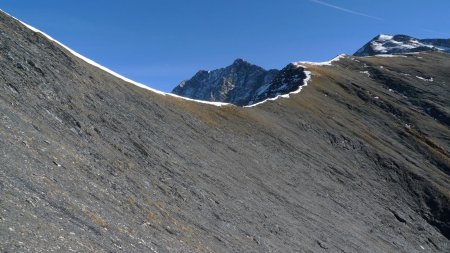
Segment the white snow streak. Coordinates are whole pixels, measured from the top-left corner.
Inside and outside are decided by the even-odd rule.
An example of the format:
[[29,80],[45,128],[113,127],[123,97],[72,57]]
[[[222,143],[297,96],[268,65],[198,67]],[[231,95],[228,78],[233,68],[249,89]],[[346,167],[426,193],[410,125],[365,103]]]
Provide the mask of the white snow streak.
[[392,40],[394,36],[393,35],[381,34],[380,34],[378,39],[381,41]]
[[434,81],[433,77],[427,78],[422,77],[418,76],[415,77],[423,81],[428,82],[433,82]]
[[[398,55],[400,54],[395,55],[391,54],[378,54],[372,57],[382,57],[387,58],[400,57],[405,58],[408,56],[402,55]],[[369,57],[371,57],[370,55]]]
[[368,77],[372,77],[371,76],[369,71],[360,71],[360,73],[367,75]]
[[[290,94],[296,94],[300,92],[301,92],[302,89],[308,85],[308,83],[311,79],[311,72],[309,71],[305,71],[306,77],[303,81],[303,85],[301,86],[296,90],[287,94],[279,95],[273,98],[269,98],[260,102],[251,105],[245,106],[243,107],[245,108],[249,108],[254,107],[258,105],[262,104],[268,101],[272,101],[276,100],[281,97],[284,98],[289,98],[290,96]],[[297,66],[301,67],[305,67],[303,66],[301,66],[297,65]]]
[[[306,77],[303,81],[303,85],[301,86],[296,90],[287,94],[279,95],[275,97],[266,99],[260,102],[251,105],[245,106],[243,107],[248,108],[254,107],[256,106],[264,103],[268,101],[272,101],[276,100],[281,97],[282,98],[289,98],[291,93],[292,94],[296,94],[302,91],[302,89],[308,85],[308,83],[311,79],[311,72],[305,70]],[[298,62],[293,62],[293,64],[297,67],[301,67],[305,69],[307,68],[305,64],[309,65],[320,66],[332,66],[332,63],[338,61],[343,58],[347,57],[347,55],[345,54],[340,54],[334,58],[329,61],[323,62],[306,62],[302,61]]]
[[214,102],[198,100],[188,98],[180,96],[170,93],[163,92],[149,87],[145,85],[132,80],[125,77],[111,70],[80,54],[61,43],[47,34],[32,26],[27,24],[24,22],[4,12],[6,14],[18,21],[28,28],[34,32],[39,33],[46,37],[48,39],[56,43],[62,47],[76,57],[91,65],[100,69],[124,81],[139,87],[161,95],[166,96],[170,96],[190,101],[206,104],[217,106],[226,106],[228,105],[233,106],[232,104],[219,102]]
[[337,56],[336,57],[329,61],[323,62],[306,62],[302,61],[293,63],[298,66],[301,66],[305,64],[319,66],[332,66],[332,63],[338,61],[343,58],[347,57],[347,55],[345,54],[341,54]]

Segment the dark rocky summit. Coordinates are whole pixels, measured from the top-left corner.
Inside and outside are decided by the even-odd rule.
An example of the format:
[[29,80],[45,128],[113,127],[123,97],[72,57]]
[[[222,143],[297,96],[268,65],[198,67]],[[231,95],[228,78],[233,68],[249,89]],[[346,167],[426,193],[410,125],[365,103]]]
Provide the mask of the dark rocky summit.
[[[326,252],[450,252],[450,55],[436,51],[391,58],[375,57],[344,57],[330,66],[304,65],[313,77],[303,92],[248,108],[233,106],[212,106],[152,92],[123,81],[79,59],[63,48],[4,14],[0,15],[0,252]],[[289,79],[274,78],[279,85]]]
[[211,71],[207,71],[203,70],[194,75],[192,79],[180,83],[172,92],[173,93],[182,96],[200,100],[225,102],[240,105],[247,105],[259,88],[270,84],[279,71],[277,70],[266,70],[241,59],[237,59],[233,64],[227,67]]
[[303,85],[307,77],[305,70],[303,67],[294,64],[290,64],[279,72],[271,82],[258,88],[255,93],[251,96],[249,96],[250,99],[248,100],[247,105],[252,105],[267,99],[270,98],[274,98],[281,95],[287,94],[294,91],[298,90],[299,87]]
[[429,51],[437,51],[450,52],[450,39],[418,39],[405,35],[388,35],[382,34],[377,36],[365,45],[354,54],[356,56],[370,56],[384,54],[398,54],[413,53]]

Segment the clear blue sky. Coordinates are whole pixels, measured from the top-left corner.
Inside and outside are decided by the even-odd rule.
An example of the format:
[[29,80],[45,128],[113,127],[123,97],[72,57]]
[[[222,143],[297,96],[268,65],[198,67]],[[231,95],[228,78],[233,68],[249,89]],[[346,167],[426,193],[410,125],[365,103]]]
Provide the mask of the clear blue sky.
[[243,58],[265,68],[282,68],[290,62],[299,60],[318,61],[327,60],[341,53],[351,54],[373,37],[380,33],[400,33],[422,38],[450,38],[450,0],[320,0],[129,0],[125,1],[105,0],[1,0],[0,8],[29,24],[45,32],[81,54],[129,78],[160,90],[169,91],[181,81],[189,78],[200,69],[209,70],[229,65],[235,58]]

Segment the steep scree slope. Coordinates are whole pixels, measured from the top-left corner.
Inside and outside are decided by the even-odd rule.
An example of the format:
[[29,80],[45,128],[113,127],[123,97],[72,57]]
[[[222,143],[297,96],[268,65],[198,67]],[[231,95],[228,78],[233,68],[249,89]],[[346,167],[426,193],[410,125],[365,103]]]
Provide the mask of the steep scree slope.
[[369,58],[345,57],[329,66],[306,65],[312,73],[312,80],[302,92],[251,108],[232,106],[217,107],[160,95],[125,82],[82,61],[41,35],[33,32],[4,14],[0,15],[0,252],[50,251],[65,252],[408,252],[449,252],[450,224],[449,98],[450,56],[436,52],[392,58]]

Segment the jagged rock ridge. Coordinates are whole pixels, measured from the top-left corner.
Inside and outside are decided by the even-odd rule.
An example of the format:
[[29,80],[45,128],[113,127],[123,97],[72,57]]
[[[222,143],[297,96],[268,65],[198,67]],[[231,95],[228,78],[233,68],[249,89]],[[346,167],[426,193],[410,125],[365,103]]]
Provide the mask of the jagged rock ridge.
[[269,98],[273,98],[294,91],[303,84],[303,80],[307,77],[302,68],[291,64],[280,71],[275,69],[267,70],[238,58],[231,66],[211,71],[200,71],[191,79],[181,83],[171,92],[173,93],[182,96],[200,100],[225,102],[242,106],[251,105]]
[[238,105],[247,105],[251,99],[261,86],[269,85],[278,73],[278,70],[266,70],[241,59],[237,59],[228,67],[210,71],[203,70],[196,73],[192,79],[184,81],[174,88],[172,93],[182,96],[200,100],[211,101],[217,101],[230,103]]

